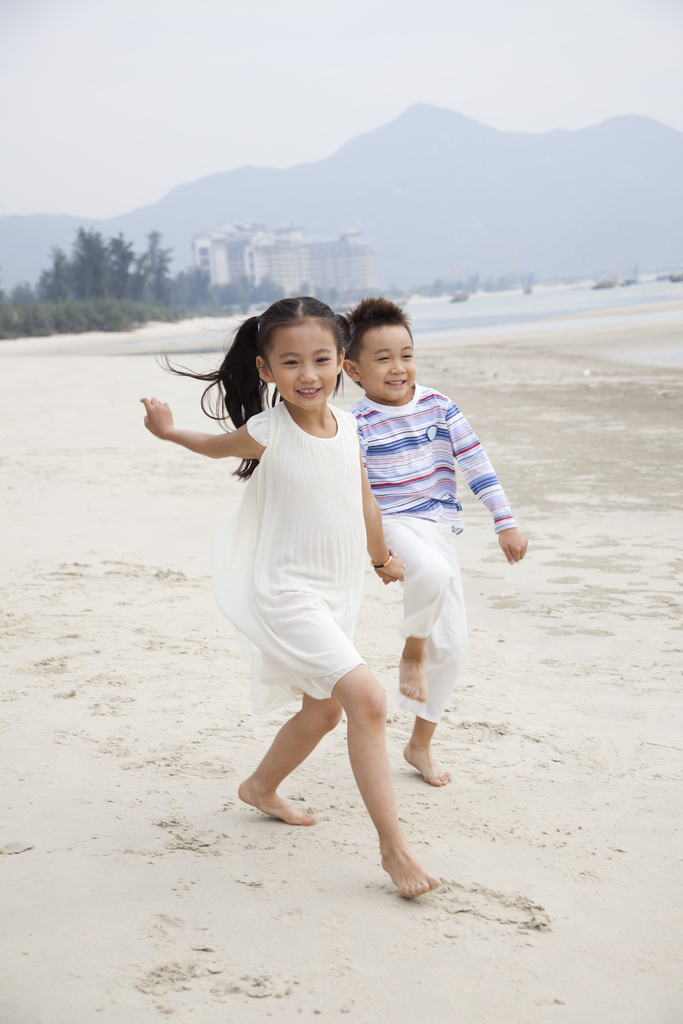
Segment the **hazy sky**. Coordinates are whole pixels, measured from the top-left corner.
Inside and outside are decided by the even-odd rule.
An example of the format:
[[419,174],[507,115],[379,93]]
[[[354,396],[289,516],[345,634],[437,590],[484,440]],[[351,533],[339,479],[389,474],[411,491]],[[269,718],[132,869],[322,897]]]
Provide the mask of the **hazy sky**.
[[0,0],[0,213],[69,213],[93,217],[110,216],[156,200],[177,184],[248,163],[283,167],[324,158],[349,138],[394,118],[411,103],[423,101],[454,109],[498,129],[537,132],[555,128],[576,129],[618,114],[645,114],[683,131],[683,0],[338,0],[49,0]]

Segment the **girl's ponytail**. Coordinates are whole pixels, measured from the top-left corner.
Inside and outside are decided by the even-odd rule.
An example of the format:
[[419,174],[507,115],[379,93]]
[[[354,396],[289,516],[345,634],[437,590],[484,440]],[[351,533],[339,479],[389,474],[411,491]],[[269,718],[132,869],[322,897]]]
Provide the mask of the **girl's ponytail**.
[[[228,418],[237,429],[267,407],[267,383],[260,377],[255,361],[259,353],[259,334],[261,325],[259,316],[251,316],[240,325],[219,369],[202,374],[173,366],[165,355],[162,359],[166,369],[175,374],[209,382],[201,398],[201,410],[210,418],[223,425]],[[244,459],[234,474],[241,478],[249,478],[258,464],[258,460]],[[273,397],[273,406],[277,400],[277,391]]]
[[[245,424],[248,419],[264,410],[267,393],[267,384],[259,375],[256,365],[256,358],[260,353],[258,347],[258,336],[260,328],[260,317],[252,316],[243,322],[238,330],[219,370],[217,381],[222,384],[222,403],[228,416],[236,428]],[[210,388],[207,388],[202,399],[202,408],[206,411],[203,400]],[[212,418],[224,419],[224,416]]]
[[[334,334],[338,353],[347,347],[350,340],[349,324],[344,316],[336,315],[328,305],[312,297],[284,298],[274,303],[262,315],[249,317],[239,327],[221,365],[217,370],[204,374],[173,366],[165,355],[162,359],[163,366],[172,373],[209,382],[201,398],[201,407],[205,414],[217,422],[224,423],[229,418],[237,429],[268,407],[268,385],[261,378],[256,366],[257,357],[266,358],[269,334],[278,327],[314,320],[324,324]],[[258,464],[258,460],[242,460],[235,474],[241,478],[249,478]],[[281,399],[275,388],[271,403],[273,407]],[[337,383],[338,388],[342,377],[341,371]]]

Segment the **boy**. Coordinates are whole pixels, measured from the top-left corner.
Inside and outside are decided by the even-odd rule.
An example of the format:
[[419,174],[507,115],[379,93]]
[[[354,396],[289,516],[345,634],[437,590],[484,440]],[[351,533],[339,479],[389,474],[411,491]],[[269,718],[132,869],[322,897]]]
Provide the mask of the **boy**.
[[381,507],[385,539],[405,563],[404,616],[398,628],[405,641],[399,667],[399,706],[416,714],[414,730],[403,754],[431,786],[447,785],[452,777],[434,761],[430,742],[466,659],[468,643],[463,593],[453,534],[462,532],[456,490],[455,461],[473,492],[491,512],[501,548],[511,565],[525,557],[527,540],[517,527],[502,488],[480,442],[458,408],[439,392],[416,384],[413,343],[408,316],[399,306],[381,297],[365,299],[347,314],[350,327],[350,341],[343,366],[348,376],[366,392],[350,409],[357,421],[363,457],[371,487]]

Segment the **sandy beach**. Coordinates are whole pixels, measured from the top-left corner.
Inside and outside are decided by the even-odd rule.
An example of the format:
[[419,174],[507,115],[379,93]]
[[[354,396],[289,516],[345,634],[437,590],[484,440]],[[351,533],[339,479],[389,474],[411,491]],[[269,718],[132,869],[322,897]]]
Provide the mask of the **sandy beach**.
[[[162,1019],[209,1024],[323,1018],[391,1024],[679,1024],[683,1017],[683,911],[679,820],[683,797],[681,546],[683,370],[619,362],[627,346],[683,344],[679,303],[670,320],[623,323],[585,327],[569,316],[563,329],[420,344],[417,378],[454,398],[482,439],[531,545],[525,562],[510,569],[500,553],[488,514],[461,482],[466,531],[457,540],[465,584],[472,646],[468,666],[437,736],[439,754],[455,778],[444,790],[429,787],[401,758],[412,720],[395,706],[400,588],[384,588],[369,570],[356,641],[389,694],[388,746],[404,830],[428,868],[444,880],[441,889],[412,903],[399,897],[379,867],[376,840],[349,770],[343,722],[282,790],[315,812],[319,823],[308,829],[287,826],[239,803],[235,790],[295,706],[262,719],[251,714],[247,665],[228,624],[215,607],[208,576],[208,549],[219,524],[241,500],[233,459],[215,463],[154,439],[142,427],[141,395],[165,398],[182,425],[207,429],[198,403],[201,385],[164,374],[153,354],[183,335],[175,327],[126,338],[39,339],[0,343],[3,437],[2,772],[6,809],[0,829],[3,904],[0,1020],[5,1024],[148,1024]],[[180,361],[196,367],[216,363],[199,341]],[[338,405],[349,406],[358,392],[348,380]]]

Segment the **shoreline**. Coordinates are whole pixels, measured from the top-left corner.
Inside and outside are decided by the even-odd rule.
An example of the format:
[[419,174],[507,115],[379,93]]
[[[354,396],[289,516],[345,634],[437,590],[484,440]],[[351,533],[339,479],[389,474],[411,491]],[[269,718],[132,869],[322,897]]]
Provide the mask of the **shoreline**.
[[[482,327],[461,327],[423,333],[416,331],[415,338],[421,349],[427,346],[462,348],[474,346],[546,347],[591,355],[611,361],[648,365],[648,350],[658,355],[653,365],[676,367],[683,365],[683,299],[626,307],[620,307]],[[203,317],[172,324],[154,322],[129,332],[90,332],[79,335],[60,335],[38,338],[9,339],[0,343],[0,358],[7,355],[29,356],[51,354],[57,356],[94,354],[131,355],[209,353],[222,351],[230,334],[243,321],[241,317]]]
[[[143,351],[145,344],[153,346],[160,341],[190,336],[200,339],[203,335],[228,334],[245,318],[227,317],[198,317],[172,323],[153,321],[127,332],[110,332],[98,331],[37,337],[33,336],[0,340],[0,356],[6,354],[81,354],[91,349],[97,352],[124,351],[126,346],[135,346],[134,351]],[[21,345],[21,350],[11,351],[10,346]]]

